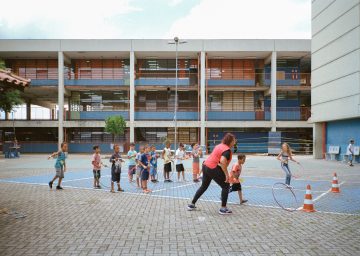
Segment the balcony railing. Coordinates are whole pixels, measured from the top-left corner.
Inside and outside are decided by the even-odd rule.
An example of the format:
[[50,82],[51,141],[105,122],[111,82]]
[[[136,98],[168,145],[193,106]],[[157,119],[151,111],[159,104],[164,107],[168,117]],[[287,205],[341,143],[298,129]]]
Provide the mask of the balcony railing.
[[[289,73],[283,72],[278,72],[277,75],[277,86],[311,86],[311,74],[309,73],[297,73],[293,72]],[[271,74],[266,72],[265,77],[265,84],[268,86],[272,85],[271,84]]]
[[[57,110],[48,109],[43,107],[37,106],[31,106],[31,113],[29,121],[30,120],[57,120],[58,113]],[[26,106],[21,106],[13,109],[14,113],[10,113],[8,117],[9,122],[10,121],[14,120],[16,121],[27,120],[27,110]],[[1,111],[0,112],[0,120],[5,120],[5,113]]]
[[291,120],[298,121],[307,121],[311,116],[311,108],[309,107],[277,107],[277,115],[276,119],[282,121],[288,121],[286,120],[293,121]]
[[[176,83],[176,73],[174,72],[145,72],[147,73],[142,72],[141,74],[137,73],[136,76],[135,85],[140,86],[174,86]],[[178,86],[194,86],[198,84],[198,73],[182,72],[181,73],[181,69],[178,73]]]
[[[174,120],[174,107],[166,106],[164,107],[136,107],[135,115],[135,119],[138,120]],[[199,116],[199,112],[197,107],[178,107],[177,112],[177,120],[198,120]]]

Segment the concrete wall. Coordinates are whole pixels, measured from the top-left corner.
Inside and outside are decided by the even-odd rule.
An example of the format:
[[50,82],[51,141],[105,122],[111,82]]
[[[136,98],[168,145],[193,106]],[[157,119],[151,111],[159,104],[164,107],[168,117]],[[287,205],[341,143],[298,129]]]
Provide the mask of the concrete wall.
[[316,0],[312,2],[312,106],[312,122],[318,122],[343,119],[347,118],[355,118],[360,116],[360,10],[360,0]]

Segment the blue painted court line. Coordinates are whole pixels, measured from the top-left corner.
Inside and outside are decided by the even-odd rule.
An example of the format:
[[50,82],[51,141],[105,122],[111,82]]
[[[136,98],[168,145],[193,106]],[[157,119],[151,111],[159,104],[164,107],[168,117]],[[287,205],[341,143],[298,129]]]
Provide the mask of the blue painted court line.
[[[349,214],[360,214],[360,188],[353,184],[344,184],[341,188],[341,194],[326,193],[331,187],[331,183],[326,181],[309,181],[297,179],[293,179],[292,184],[297,200],[297,207],[302,207],[306,187],[309,183],[312,188],[312,195],[315,201],[315,209],[319,211]],[[250,200],[248,204],[254,206],[278,208],[273,198],[272,191],[272,185],[277,182],[283,182],[283,179],[275,178],[248,177],[244,176],[242,185],[244,198]],[[148,187],[154,191],[149,196],[161,197],[168,198],[191,199],[202,183],[192,183],[192,174],[186,171],[186,178],[188,182],[181,182],[163,183],[163,172],[159,172],[159,183],[153,183],[149,182]],[[91,170],[82,170],[80,171],[69,171],[65,172],[65,177],[63,181],[63,186],[71,188],[92,189],[93,185],[93,175]],[[33,176],[1,179],[0,182],[7,182],[46,185],[54,177],[54,172],[49,172],[48,174]],[[220,200],[221,188],[213,181],[209,188],[200,199],[204,201],[219,202]],[[135,182],[130,184],[127,177],[127,170],[123,170],[121,177],[121,186],[127,193],[137,195],[143,194],[141,189],[137,188]],[[110,168],[103,168],[101,175],[102,177],[100,181],[103,185],[103,191],[107,191],[110,186]],[[234,192],[229,194],[229,204],[239,204],[238,194]],[[284,193],[284,195],[280,194],[280,200],[286,200],[288,195]],[[171,175],[171,179],[176,180],[177,177],[174,171]],[[321,196],[319,200],[316,199]]]

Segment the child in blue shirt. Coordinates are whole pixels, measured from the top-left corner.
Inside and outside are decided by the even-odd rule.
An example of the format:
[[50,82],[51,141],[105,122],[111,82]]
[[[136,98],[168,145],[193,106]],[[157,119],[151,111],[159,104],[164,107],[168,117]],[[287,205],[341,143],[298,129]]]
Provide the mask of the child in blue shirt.
[[54,177],[49,183],[49,186],[51,190],[52,188],[53,183],[56,179],[60,179],[58,181],[58,184],[56,188],[57,190],[61,190],[63,189],[61,186],[62,179],[64,178],[64,173],[66,170],[66,165],[65,161],[68,149],[68,145],[66,142],[62,142],[64,143],[61,143],[61,151],[55,152],[48,157],[48,159],[55,157],[58,157],[56,158],[55,167],[56,173]]
[[114,182],[116,182],[118,187],[118,191],[121,192],[125,191],[120,187],[121,167],[121,163],[124,162],[121,157],[119,150],[120,150],[119,145],[115,144],[114,147],[114,154],[111,156],[109,161],[112,163],[111,170],[111,188],[110,192],[113,193],[115,193],[114,188]]
[[157,173],[157,160],[158,156],[156,152],[156,147],[153,145],[152,144],[150,153],[151,157],[150,164],[151,164],[150,169],[150,178],[153,183],[155,183],[159,181],[156,179]]
[[149,193],[152,191],[147,188],[147,184],[149,177],[150,162],[151,158],[150,152],[150,148],[147,144],[144,148],[144,153],[141,155],[141,159],[139,163],[141,167],[141,182],[142,188],[144,193]]

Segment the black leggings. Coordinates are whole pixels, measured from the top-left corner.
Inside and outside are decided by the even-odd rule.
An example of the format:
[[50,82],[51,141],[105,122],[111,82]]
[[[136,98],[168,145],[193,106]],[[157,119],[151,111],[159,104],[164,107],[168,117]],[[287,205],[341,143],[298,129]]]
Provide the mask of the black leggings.
[[202,184],[195,194],[194,198],[193,198],[192,202],[194,205],[197,201],[207,189],[209,186],[212,180],[214,180],[222,189],[221,195],[222,207],[226,207],[228,196],[230,184],[225,182],[226,177],[220,166],[215,167],[217,168],[211,169],[206,166],[204,164],[202,167],[203,176],[202,180]]

